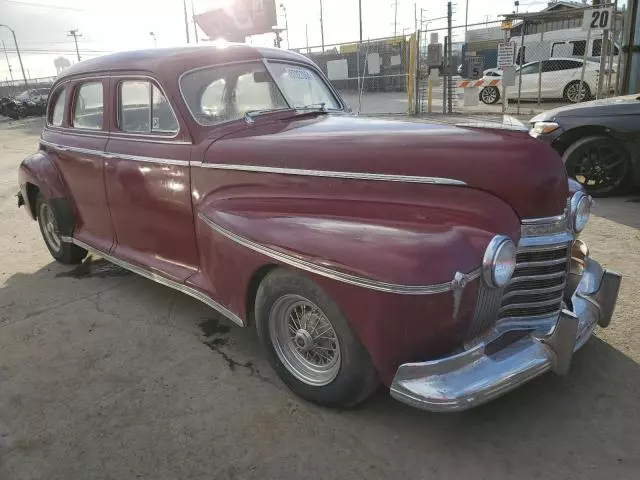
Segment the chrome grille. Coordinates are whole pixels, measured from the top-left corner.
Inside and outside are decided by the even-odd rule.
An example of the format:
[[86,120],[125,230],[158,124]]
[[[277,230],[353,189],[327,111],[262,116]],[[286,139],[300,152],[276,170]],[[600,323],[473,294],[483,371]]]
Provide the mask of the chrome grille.
[[499,319],[518,317],[536,317],[552,315],[561,309],[562,300],[566,279],[570,244],[565,243],[557,245],[519,247],[516,259],[516,268],[512,278],[504,289],[498,316]]

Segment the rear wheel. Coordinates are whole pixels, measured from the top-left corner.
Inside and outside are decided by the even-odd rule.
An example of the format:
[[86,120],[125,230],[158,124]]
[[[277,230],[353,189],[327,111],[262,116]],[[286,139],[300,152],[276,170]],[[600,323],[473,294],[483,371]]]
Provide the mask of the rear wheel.
[[629,156],[625,149],[612,139],[604,136],[593,136],[580,139],[568,147],[563,156],[568,175],[583,185],[589,194],[595,197],[601,197],[613,194],[623,189],[629,180],[631,166]]
[[582,82],[582,88],[580,85],[581,81],[573,81],[568,84],[565,88],[563,94],[564,100],[573,103],[577,103],[589,100],[591,96],[590,88],[586,82]]
[[38,195],[36,202],[37,219],[44,241],[52,256],[59,262],[66,264],[74,264],[81,263],[87,254],[87,251],[76,245],[63,241],[58,226],[58,220],[54,209],[51,204],[44,199],[41,195]]
[[348,408],[363,402],[378,386],[377,374],[365,348],[352,332],[346,320],[333,301],[311,280],[295,272],[283,269],[278,269],[269,274],[260,285],[256,298],[255,315],[258,335],[267,352],[270,363],[285,384],[298,395],[312,402],[331,407]]
[[484,87],[481,91],[479,95],[482,102],[489,105],[494,104],[500,99],[500,93],[497,87],[493,86]]

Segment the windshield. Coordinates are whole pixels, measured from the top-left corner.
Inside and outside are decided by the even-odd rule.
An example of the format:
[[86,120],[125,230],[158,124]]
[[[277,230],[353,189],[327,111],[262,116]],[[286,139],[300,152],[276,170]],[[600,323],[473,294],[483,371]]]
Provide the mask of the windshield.
[[341,109],[340,105],[322,78],[311,69],[299,64],[291,64],[276,62],[268,62],[273,77],[262,62],[245,63],[203,68],[185,74],[180,81],[180,87],[185,101],[194,119],[202,125],[207,126],[242,118],[247,114],[251,115],[290,108],[300,109],[304,108]]

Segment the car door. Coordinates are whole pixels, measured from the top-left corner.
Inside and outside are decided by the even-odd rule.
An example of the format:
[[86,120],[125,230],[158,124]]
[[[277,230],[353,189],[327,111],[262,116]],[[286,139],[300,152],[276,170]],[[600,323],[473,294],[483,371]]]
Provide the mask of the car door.
[[[108,130],[105,120],[110,110],[106,101],[109,85],[108,79],[94,78],[68,82],[56,91],[52,106],[42,137],[44,147],[51,152],[70,195],[75,211],[76,222],[74,237],[104,251],[109,251],[113,245],[114,234],[107,203],[104,183],[105,161],[103,154],[108,138]],[[62,115],[61,108],[65,103],[67,107]]]
[[117,241],[112,253],[123,260],[155,270],[177,281],[183,281],[197,270],[198,258],[192,211],[189,164],[191,142],[185,126],[181,124],[166,94],[154,79],[144,76],[119,76],[111,79],[113,109],[111,135],[107,145],[106,188]]

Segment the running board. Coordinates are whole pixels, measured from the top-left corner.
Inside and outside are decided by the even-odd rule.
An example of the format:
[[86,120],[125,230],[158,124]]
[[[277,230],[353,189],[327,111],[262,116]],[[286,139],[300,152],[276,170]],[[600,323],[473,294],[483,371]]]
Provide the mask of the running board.
[[196,289],[167,278],[159,274],[117,258],[113,256],[72,237],[62,236],[61,238],[63,242],[72,243],[118,266],[158,283],[181,292],[194,298],[206,304],[236,324],[243,327],[246,326],[243,320],[237,315],[205,294]]

